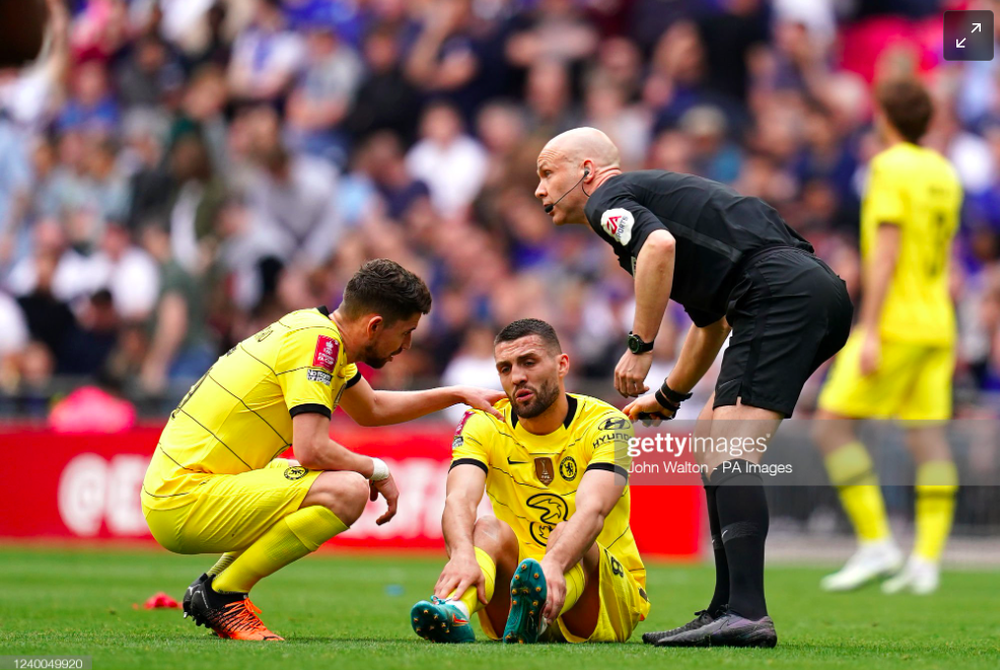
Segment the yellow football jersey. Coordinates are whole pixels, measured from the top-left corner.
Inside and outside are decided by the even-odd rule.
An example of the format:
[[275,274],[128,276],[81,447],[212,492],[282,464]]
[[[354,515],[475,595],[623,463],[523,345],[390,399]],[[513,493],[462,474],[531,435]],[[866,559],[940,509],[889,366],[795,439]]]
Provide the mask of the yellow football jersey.
[[949,293],[949,267],[951,243],[959,225],[962,190],[955,171],[949,162],[935,151],[902,141],[872,158],[868,187],[862,204],[861,223],[861,251],[864,264],[872,261],[878,226],[884,223],[901,227],[901,247],[896,269],[885,300],[881,317],[880,332],[884,339],[946,346],[954,344],[956,327],[953,306]]
[[[575,495],[584,472],[590,469],[603,469],[618,472],[627,478],[629,466],[628,442],[634,435],[632,424],[622,412],[602,401],[585,395],[567,394],[570,406],[565,422],[553,434],[535,435],[523,429],[506,398],[495,405],[506,418],[502,422],[486,412],[475,410],[467,412],[454,437],[452,467],[466,463],[480,466],[487,473],[486,488],[495,515],[513,529],[521,546],[522,557],[543,558],[549,534],[559,522],[568,520],[575,513]],[[605,521],[597,542],[611,552],[625,568],[631,572],[641,586],[645,587],[645,571],[630,528],[630,492],[627,485],[621,497]]]
[[292,445],[292,418],[299,413],[314,412],[330,416],[344,391],[361,378],[356,366],[347,362],[340,332],[325,307],[294,311],[246,339],[222,356],[191,389],[172,413],[160,439],[143,482],[142,502],[150,509],[169,509],[185,505],[184,495],[212,474],[234,474],[262,468]]

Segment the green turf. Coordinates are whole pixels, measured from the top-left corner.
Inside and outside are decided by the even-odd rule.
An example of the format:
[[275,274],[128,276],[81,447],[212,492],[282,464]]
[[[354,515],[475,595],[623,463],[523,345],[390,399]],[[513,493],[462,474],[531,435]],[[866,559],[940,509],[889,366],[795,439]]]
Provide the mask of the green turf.
[[262,582],[253,593],[267,625],[287,638],[286,643],[239,643],[214,639],[173,610],[132,609],[156,591],[164,590],[179,598],[189,581],[206,566],[205,558],[176,556],[161,552],[115,552],[0,549],[0,654],[90,654],[95,669],[125,667],[151,669],[318,667],[339,670],[358,668],[455,668],[463,670],[498,668],[615,668],[739,668],[940,668],[1000,668],[1000,572],[946,572],[940,593],[930,597],[884,596],[874,588],[850,595],[823,595],[816,588],[822,569],[776,567],[767,573],[770,611],[778,626],[780,646],[773,650],[705,649],[670,650],[646,647],[639,639],[641,632],[674,626],[689,619],[692,611],[705,602],[713,574],[707,567],[650,566],[648,587],[654,610],[628,645],[546,645],[511,647],[485,642],[459,647],[432,645],[414,637],[407,623],[411,603],[428,595],[442,562],[436,559],[389,556],[310,557]]

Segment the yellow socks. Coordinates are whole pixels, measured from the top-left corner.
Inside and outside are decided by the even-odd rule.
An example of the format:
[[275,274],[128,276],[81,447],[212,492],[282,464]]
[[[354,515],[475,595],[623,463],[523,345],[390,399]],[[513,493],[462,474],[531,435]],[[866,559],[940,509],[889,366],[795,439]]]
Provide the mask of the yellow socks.
[[218,560],[213,567],[208,570],[207,574],[211,576],[220,574],[224,570],[238,557],[243,553],[243,549],[238,551],[225,552]]
[[[565,601],[560,615],[572,608],[576,604],[583,593],[586,583],[586,577],[582,564],[579,563],[565,573],[567,591]],[[487,552],[477,546],[475,549],[476,557],[485,577],[485,589],[487,601],[492,600],[495,588],[496,567],[494,562]],[[479,599],[476,587],[470,587],[458,599],[465,607],[470,616],[483,609],[484,605]],[[454,599],[456,594],[449,594],[449,599]]]
[[948,538],[953,518],[958,482],[957,469],[952,461],[932,461],[919,466],[917,470],[915,490],[916,494],[915,517],[916,535],[914,553],[919,558],[935,563],[939,562]]
[[566,582],[566,599],[560,612],[560,616],[564,614],[572,608],[583,594],[586,583],[586,578],[582,563],[578,563],[564,574]]
[[213,585],[214,591],[246,593],[261,579],[315,550],[324,542],[349,528],[328,508],[316,505],[298,510],[278,521],[216,577]]
[[891,536],[883,499],[871,459],[866,449],[860,442],[854,441],[845,445],[826,457],[825,462],[832,483],[837,489],[844,509],[852,523],[858,538],[864,544],[888,540]]
[[[493,596],[495,587],[496,567],[494,562],[487,552],[479,547],[475,547],[475,553],[477,561],[485,577],[485,585],[484,589],[487,601],[491,600]],[[476,587],[470,587],[460,596],[459,601],[464,604],[470,616],[482,609],[484,605],[479,599]],[[456,593],[449,594],[449,599],[455,598]]]

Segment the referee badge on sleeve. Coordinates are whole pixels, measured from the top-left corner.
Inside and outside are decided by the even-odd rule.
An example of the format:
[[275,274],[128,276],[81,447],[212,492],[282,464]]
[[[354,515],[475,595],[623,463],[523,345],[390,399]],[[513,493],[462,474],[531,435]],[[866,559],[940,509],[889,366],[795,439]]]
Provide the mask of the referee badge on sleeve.
[[607,210],[602,214],[601,221],[601,225],[604,230],[621,245],[627,246],[631,239],[632,229],[634,222],[633,215],[628,210],[621,208]]

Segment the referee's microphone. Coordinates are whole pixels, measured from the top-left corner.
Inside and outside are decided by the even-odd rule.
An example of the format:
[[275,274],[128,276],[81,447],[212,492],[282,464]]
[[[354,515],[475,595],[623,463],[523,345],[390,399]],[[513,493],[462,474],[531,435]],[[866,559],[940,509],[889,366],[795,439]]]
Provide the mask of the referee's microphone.
[[544,210],[546,214],[551,213],[557,204],[579,186],[582,182],[582,181],[588,177],[590,172],[589,169],[585,169],[583,175],[573,187],[567,191],[558,199],[554,203],[544,206]]

